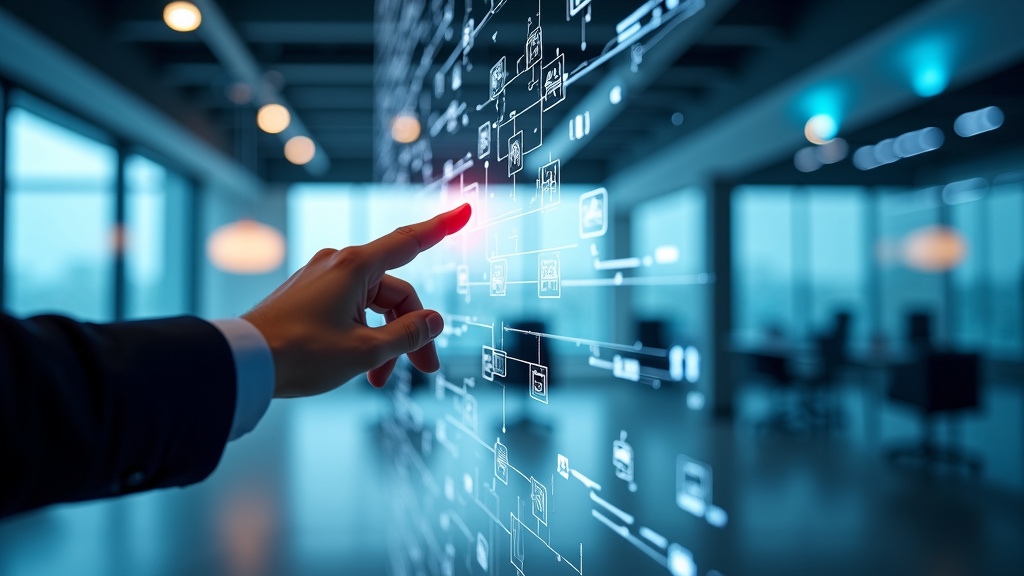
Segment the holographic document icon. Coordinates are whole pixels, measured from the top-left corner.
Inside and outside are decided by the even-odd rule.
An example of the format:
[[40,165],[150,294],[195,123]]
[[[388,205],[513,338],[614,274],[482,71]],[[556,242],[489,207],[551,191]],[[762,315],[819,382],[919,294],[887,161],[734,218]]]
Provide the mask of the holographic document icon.
[[538,180],[541,206],[545,207],[554,205],[560,203],[560,160],[555,160],[539,169]]
[[496,99],[503,89],[506,77],[506,60],[504,56],[490,69],[489,80],[489,89],[490,99]]
[[548,509],[548,497],[546,487],[535,479],[531,477],[531,482],[532,486],[531,493],[531,499],[533,506],[533,514],[542,524],[547,525]]
[[627,433],[624,431],[620,431],[620,439],[613,442],[613,463],[617,477],[625,481],[632,483],[634,479],[634,455],[633,450],[630,444],[626,442]]
[[591,3],[591,0],[567,0],[567,6],[568,16],[571,17],[576,15],[588,5]]
[[548,404],[548,367],[536,364],[530,364],[530,397],[545,404]]
[[486,122],[478,128],[478,158],[484,158],[489,155],[491,147],[491,126],[490,122]]
[[505,351],[497,350],[488,346],[483,346],[482,351],[482,374],[483,378],[489,381],[493,381],[494,377],[506,377],[507,354]]
[[553,61],[543,67],[543,91],[544,111],[546,112],[565,99],[565,80],[564,64],[565,58],[564,54],[559,54]]
[[492,261],[490,269],[490,296],[505,296],[507,284],[507,260],[503,259]]
[[507,447],[501,443],[499,437],[494,446],[494,451],[495,455],[494,468],[495,477],[504,484],[508,484],[509,467],[508,452]]
[[523,142],[523,132],[521,130],[508,139],[508,173],[509,177],[523,170],[524,155]]
[[682,509],[698,517],[703,517],[711,501],[712,491],[712,471],[709,466],[680,454],[677,458],[677,476],[676,489],[677,505]]
[[542,30],[538,27],[530,33],[525,47],[526,67],[529,68],[541,60],[542,48]]
[[604,187],[581,195],[579,203],[580,238],[590,238],[602,236],[607,232],[607,201],[607,191]]
[[569,467],[568,458],[561,454],[557,454],[557,471],[563,478],[568,479],[569,477]]
[[540,254],[538,260],[538,298],[560,298],[561,277],[560,272],[560,258],[558,253],[551,254]]

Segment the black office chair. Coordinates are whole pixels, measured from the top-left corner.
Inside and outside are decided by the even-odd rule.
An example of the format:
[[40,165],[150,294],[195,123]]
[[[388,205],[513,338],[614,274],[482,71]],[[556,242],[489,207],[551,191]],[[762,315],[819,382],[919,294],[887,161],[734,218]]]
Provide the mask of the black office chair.
[[886,456],[890,461],[919,460],[926,464],[947,464],[951,466],[965,466],[975,474],[982,470],[982,460],[953,446],[939,446],[935,433],[936,415],[951,414],[977,408],[979,401],[980,379],[980,357],[976,354],[933,352],[924,355],[918,361],[893,369],[892,380],[888,395],[892,399],[910,406],[919,411],[922,417],[923,434],[920,442],[908,447],[893,448],[887,451]]
[[[835,314],[832,329],[814,338],[813,366],[806,370],[799,370],[791,359],[780,355],[753,354],[753,370],[766,377],[775,389],[775,405],[771,414],[757,424],[759,431],[776,430],[791,432],[828,432],[841,428],[844,421],[843,413],[836,391],[836,385],[846,361],[846,351],[851,315],[845,312]],[[796,391],[797,399],[795,406],[787,402],[787,396],[792,396],[791,390]]]
[[806,428],[806,423],[800,411],[793,406],[790,398],[795,390],[796,377],[790,368],[790,360],[782,355],[754,353],[750,355],[752,371],[767,380],[771,388],[772,400],[772,407],[768,416],[758,421],[756,425],[758,432],[778,431],[791,432],[799,431]]
[[906,337],[907,345],[913,353],[917,353],[924,354],[930,352],[933,348],[931,329],[931,314],[923,311],[918,311],[907,314],[906,319]]

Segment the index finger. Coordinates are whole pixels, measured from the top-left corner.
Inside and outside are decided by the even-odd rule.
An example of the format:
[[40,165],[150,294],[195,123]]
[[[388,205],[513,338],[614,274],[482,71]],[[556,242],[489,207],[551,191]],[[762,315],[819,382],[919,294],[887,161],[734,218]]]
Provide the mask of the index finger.
[[460,230],[468,223],[472,212],[470,204],[464,204],[455,209],[423,222],[398,228],[393,232],[371,242],[364,247],[374,256],[374,261],[381,266],[381,271],[398,268],[412,261],[416,256],[440,242],[444,237]]

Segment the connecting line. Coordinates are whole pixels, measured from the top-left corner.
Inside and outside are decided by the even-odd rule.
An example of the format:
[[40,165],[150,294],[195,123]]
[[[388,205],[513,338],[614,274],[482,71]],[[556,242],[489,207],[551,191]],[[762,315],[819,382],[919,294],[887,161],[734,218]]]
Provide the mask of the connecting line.
[[474,500],[481,509],[496,523],[507,533],[511,536],[511,530],[505,526],[478,498],[474,497]]
[[474,433],[467,428],[460,422],[456,420],[450,415],[446,415],[445,418],[451,424],[455,426],[482,445],[485,448],[494,453],[494,448],[484,442]]
[[714,283],[714,275],[705,273],[700,274],[682,275],[659,277],[620,277],[578,280],[562,280],[562,286],[569,287],[624,286],[649,286],[672,285],[701,285]]
[[650,49],[661,41],[674,29],[680,24],[705,6],[704,0],[698,0],[696,3],[700,5],[695,7],[689,14],[680,14],[681,17],[673,19],[663,26],[662,30],[648,42],[639,46],[641,55],[646,54]]
[[435,190],[441,186],[450,182],[457,176],[459,176],[474,165],[471,154],[467,154],[464,158],[460,159],[459,162],[454,165],[450,174],[444,174],[433,182],[427,183],[424,186],[417,194],[422,195]]
[[577,243],[565,246],[550,248],[506,254],[496,255],[487,258],[488,262],[498,259],[526,255],[537,254],[571,249],[579,247]]
[[578,345],[585,345],[646,355],[656,357],[667,357],[668,351],[663,349],[643,346],[639,342],[632,346],[571,337],[560,336],[536,332],[522,330],[503,326],[503,331],[509,331],[534,336],[539,338],[543,338],[574,343]]
[[488,228],[496,224],[520,218],[527,215],[551,209],[553,207],[542,207],[536,209],[507,216],[508,217],[498,217],[496,218],[481,224],[474,228],[468,230],[468,232],[472,232]]
[[665,568],[668,564],[667,557],[663,556],[645,543],[631,534],[629,530],[624,526],[618,525],[596,510],[592,510],[592,515],[599,521],[604,524],[615,533],[619,535],[652,558]]
[[449,519],[454,521],[463,532],[468,540],[472,541],[475,539],[472,533],[458,514],[452,510],[447,512]]
[[[592,62],[587,62],[572,72],[563,85],[567,87],[627,48],[635,44],[642,38],[662,24],[667,19],[674,19],[677,15],[670,12],[657,21],[653,19],[646,25],[627,37],[625,42],[620,41],[616,38],[617,45],[609,51],[604,53]],[[704,0],[691,0],[676,8],[680,13],[680,22],[687,19],[704,7]],[[700,5],[694,7],[689,5],[695,3]]]
[[493,324],[484,324],[476,322],[472,320],[467,316],[452,315],[448,318],[454,322],[493,330],[494,328]]
[[568,564],[581,576],[582,576],[582,567],[578,568],[570,562],[569,562],[565,556],[552,548],[549,543],[542,538],[519,519],[515,517],[515,521],[519,523],[521,527],[525,529],[532,534],[546,546],[551,551]]
[[601,491],[601,486],[581,473],[574,469],[570,469],[570,474],[582,483],[588,488],[592,490]]
[[595,492],[591,491],[590,493],[590,497],[592,501],[601,506],[616,516],[625,523],[632,525],[635,520],[633,516],[627,513],[598,496]]
[[499,219],[505,218],[509,216],[512,216],[522,211],[522,208],[518,208],[506,213],[484,221],[482,224],[489,224],[493,222],[499,221]]
[[636,257],[629,257],[631,258],[626,258],[606,260],[595,260],[594,265],[595,270],[610,270],[633,269],[639,268],[643,265],[641,259]]
[[[494,327],[493,323],[489,325],[480,323],[475,321],[476,316],[472,317],[463,315],[448,315],[448,319],[456,323],[460,323],[471,326],[488,329],[491,331],[491,348],[495,345]],[[442,314],[443,318],[446,315]],[[482,283],[486,285],[488,283]]]
[[525,475],[525,474],[514,467],[510,464],[509,463],[509,468],[516,472],[526,480],[530,482],[530,478]]

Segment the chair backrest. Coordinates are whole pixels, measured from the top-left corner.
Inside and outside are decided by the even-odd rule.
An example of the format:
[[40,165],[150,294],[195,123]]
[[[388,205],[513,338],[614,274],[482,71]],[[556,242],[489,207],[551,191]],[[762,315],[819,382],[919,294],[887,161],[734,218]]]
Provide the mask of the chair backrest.
[[931,400],[929,407],[931,411],[953,410],[978,407],[980,376],[980,357],[976,354],[952,353],[933,353],[928,356],[928,375]]
[[920,352],[926,352],[932,348],[931,325],[931,314],[924,312],[914,312],[906,315],[906,337],[908,345],[914,350]]
[[915,362],[897,367],[892,372],[892,384],[889,390],[890,398],[908,403],[917,407],[927,413],[973,408],[978,405],[980,382],[980,357],[976,354],[940,352],[933,352],[923,356]]

